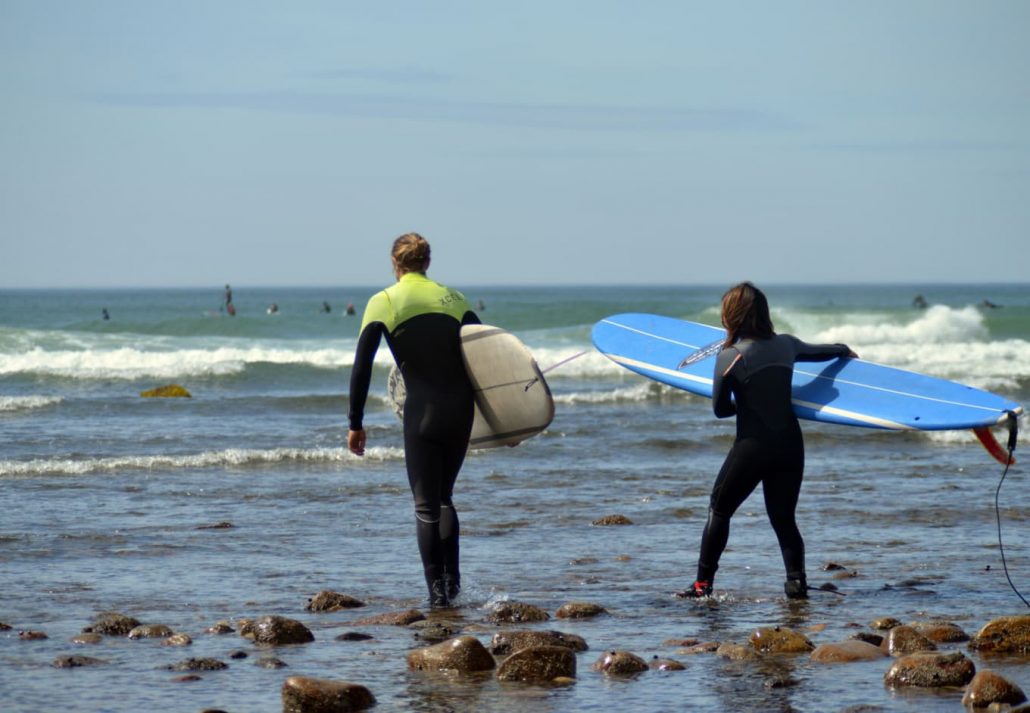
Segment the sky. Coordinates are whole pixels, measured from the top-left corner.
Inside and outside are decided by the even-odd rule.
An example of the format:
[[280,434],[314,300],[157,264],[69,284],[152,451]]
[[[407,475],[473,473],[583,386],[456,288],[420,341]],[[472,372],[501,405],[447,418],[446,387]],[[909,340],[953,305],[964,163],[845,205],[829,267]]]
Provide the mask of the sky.
[[434,248],[430,276],[457,287],[492,285],[815,283],[1030,282],[1030,1],[914,0],[736,2],[563,0],[393,2],[218,0],[0,0],[0,287],[374,286],[390,282],[389,246],[400,233],[419,231]]

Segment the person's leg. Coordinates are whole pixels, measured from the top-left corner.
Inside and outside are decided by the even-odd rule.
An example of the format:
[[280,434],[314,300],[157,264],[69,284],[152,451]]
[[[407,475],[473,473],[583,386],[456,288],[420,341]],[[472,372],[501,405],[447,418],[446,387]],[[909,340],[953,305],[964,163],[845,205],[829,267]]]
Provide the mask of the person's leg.
[[697,583],[703,585],[701,589],[695,586],[695,595],[687,591],[687,596],[696,596],[706,585],[709,592],[729,537],[730,521],[734,513],[753,491],[759,482],[759,464],[755,442],[746,439],[737,441],[726,458],[714,484],[711,496],[708,517],[702,534],[697,573]]
[[431,605],[442,606],[447,604],[443,585],[444,559],[440,530],[441,518],[441,481],[439,464],[441,459],[439,446],[415,434],[405,433],[405,463],[414,503],[416,523],[416,536]]
[[459,545],[460,525],[457,511],[453,502],[453,489],[467,451],[467,437],[464,443],[454,443],[447,448],[443,459],[439,532],[443,570],[443,577],[448,597],[453,600],[460,591],[460,563],[459,559],[460,549]]
[[767,513],[779,543],[786,574],[785,591],[790,598],[802,598],[807,590],[805,567],[805,545],[796,521],[796,510],[803,478],[804,456],[801,446],[783,456],[771,474],[764,480],[763,491]]

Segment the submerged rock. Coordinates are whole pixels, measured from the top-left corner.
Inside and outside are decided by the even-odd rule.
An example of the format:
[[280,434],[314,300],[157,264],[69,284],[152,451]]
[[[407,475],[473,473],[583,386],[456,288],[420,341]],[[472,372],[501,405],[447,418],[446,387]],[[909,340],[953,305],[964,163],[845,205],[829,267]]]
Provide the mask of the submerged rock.
[[104,638],[98,633],[89,632],[91,633],[83,633],[73,636],[69,641],[76,644],[99,644]]
[[376,700],[372,693],[365,687],[357,684],[298,676],[290,676],[283,684],[281,690],[283,713],[344,713],[364,710],[375,705]]
[[498,680],[531,683],[545,683],[561,679],[575,678],[576,670],[576,662],[575,653],[569,648],[562,646],[531,646],[517,651],[511,655],[499,666],[496,676]]
[[36,630],[26,630],[22,631],[19,631],[18,635],[20,640],[25,641],[44,640],[49,638],[47,634],[44,632]]
[[953,623],[944,621],[932,621],[930,622],[918,622],[911,625],[916,631],[924,636],[931,641],[937,643],[949,643],[969,641],[970,637],[962,628]]
[[570,602],[561,606],[556,612],[556,618],[575,619],[592,618],[602,614],[606,614],[607,610],[598,604],[586,602]]
[[191,637],[184,633],[176,633],[161,641],[161,646],[172,646],[179,647],[191,645],[193,642]]
[[59,668],[68,668],[88,666],[103,664],[107,663],[106,661],[87,656],[75,655],[69,656],[60,656],[53,661],[52,666]]
[[140,396],[146,398],[191,398],[190,392],[180,385],[176,384],[170,384],[141,392]]
[[302,622],[275,615],[262,617],[254,622],[254,640],[257,644],[274,646],[309,643],[314,640],[314,635]]
[[585,640],[580,636],[551,630],[544,631],[536,630],[507,630],[498,632],[493,636],[490,646],[490,651],[496,655],[505,655],[521,649],[533,646],[562,646],[577,652],[588,650],[588,646]]
[[881,647],[891,655],[896,656],[920,652],[934,651],[938,648],[932,641],[920,633],[913,627],[905,625],[899,625],[890,630]]
[[969,708],[985,708],[993,704],[1017,705],[1026,701],[1027,697],[1019,687],[1004,677],[990,670],[985,669],[976,673],[968,685],[962,700],[963,705]]
[[986,653],[1013,653],[1026,654],[1030,653],[1030,615],[1000,617],[993,620],[986,625],[974,636],[969,645],[969,649]]
[[95,633],[112,636],[126,636],[131,630],[140,625],[140,622],[135,618],[115,612],[102,612],[94,619],[93,623],[83,629],[83,633]]
[[810,658],[813,662],[822,663],[846,663],[872,660],[887,657],[888,653],[878,646],[867,642],[853,639],[843,642],[820,644],[813,651]]
[[610,676],[633,676],[648,670],[649,666],[643,659],[630,652],[622,650],[615,650],[604,653],[593,666],[594,670]]
[[400,612],[389,612],[360,619],[352,623],[356,626],[380,625],[403,626],[408,626],[414,622],[424,620],[425,616],[419,610],[411,609]]
[[800,653],[807,653],[813,651],[816,647],[804,636],[788,627],[762,627],[754,631],[749,638],[749,641],[756,651],[769,654]]
[[613,526],[632,525],[633,523],[628,517],[619,514],[602,517],[590,523],[595,526]]
[[545,611],[533,605],[517,602],[500,602],[494,606],[493,610],[489,616],[489,620],[495,623],[541,622],[550,620],[550,615]]
[[126,634],[130,639],[153,638],[165,638],[169,637],[174,633],[170,627],[162,624],[152,624],[148,625],[142,625],[135,627]]
[[735,661],[749,661],[761,659],[763,655],[751,646],[727,642],[718,645],[715,651],[716,656]]
[[919,653],[907,655],[895,661],[885,675],[885,684],[891,687],[954,687],[963,686],[970,682],[975,674],[975,665],[959,651],[950,654],[936,653]]
[[873,621],[870,625],[874,630],[888,630],[898,626],[902,625],[902,622],[892,617],[883,617]]
[[497,666],[488,650],[474,636],[461,636],[437,644],[410,652],[407,657],[408,667],[414,670],[437,671],[452,671],[460,673],[467,673],[492,670]]
[[317,593],[313,598],[309,599],[306,609],[310,611],[321,612],[332,612],[347,609],[365,607],[365,603],[351,596],[344,594],[327,590],[324,590]]
[[655,655],[648,664],[650,669],[662,671],[678,671],[685,670],[686,666],[682,663],[673,659],[661,658]]
[[207,629],[206,632],[208,633],[221,635],[231,633],[235,631],[232,625],[227,621],[222,620],[218,622]]
[[228,664],[213,658],[190,658],[179,662],[161,667],[161,668],[173,671],[207,671],[222,670],[228,668]]

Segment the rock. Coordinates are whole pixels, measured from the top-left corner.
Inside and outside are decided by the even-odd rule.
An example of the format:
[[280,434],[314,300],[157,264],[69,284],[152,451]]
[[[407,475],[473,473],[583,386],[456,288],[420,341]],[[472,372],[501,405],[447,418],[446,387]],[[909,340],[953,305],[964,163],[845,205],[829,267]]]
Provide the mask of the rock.
[[231,529],[235,527],[231,522],[227,521],[222,521],[213,524],[203,525],[198,526],[194,529],[199,530]]
[[880,635],[866,632],[857,632],[850,637],[851,639],[860,641],[871,644],[878,647],[882,645],[884,640],[884,637]]
[[99,644],[103,639],[102,635],[91,632],[89,633],[83,633],[72,637],[69,641],[76,644]]
[[550,620],[550,615],[545,611],[532,605],[518,602],[501,602],[496,604],[488,618],[491,622],[498,623],[542,622]]
[[905,625],[899,625],[890,630],[885,640],[881,643],[881,647],[891,655],[896,656],[920,652],[933,651],[937,650],[936,645],[926,637],[919,633],[915,628]]
[[870,626],[875,630],[888,630],[893,628],[902,624],[899,620],[891,617],[885,617],[872,621]]
[[763,653],[779,654],[788,653],[805,653],[813,651],[815,647],[806,637],[786,627],[764,627],[756,630],[749,636],[749,641],[756,651]]
[[1002,704],[1015,705],[1025,702],[1027,698],[1023,691],[1017,686],[1002,676],[990,670],[986,669],[976,673],[968,685],[961,703],[968,708],[985,708],[992,704]]
[[365,710],[375,705],[376,700],[372,693],[365,687],[357,684],[298,676],[291,676],[282,684],[281,695],[283,706],[283,713],[344,713]]
[[307,611],[324,612],[332,612],[347,609],[365,607],[365,603],[355,598],[348,595],[326,590],[317,593],[314,597],[310,599],[306,607]]
[[314,635],[304,624],[295,620],[273,615],[262,617],[254,622],[254,640],[256,644],[276,646],[282,645],[301,644],[314,641]]
[[188,674],[186,675],[179,676],[172,679],[173,682],[191,682],[200,681],[204,678],[195,674]]
[[140,396],[146,398],[191,398],[190,392],[180,385],[174,384],[170,384],[141,392]]
[[87,656],[72,655],[70,656],[60,656],[53,661],[52,666],[59,668],[70,668],[97,665],[106,663],[106,661]]
[[101,612],[94,620],[92,624],[83,629],[83,633],[95,633],[112,636],[126,636],[131,630],[140,625],[140,622],[135,618],[114,612]]
[[14,628],[10,625],[3,622],[0,622],[0,631],[8,631]]
[[414,609],[410,609],[402,612],[389,612],[360,619],[352,624],[359,626],[382,625],[401,626],[407,626],[416,621],[424,620],[425,616],[419,611]]
[[249,654],[245,651],[241,650],[237,650],[229,653],[229,658],[236,660],[248,658]]
[[570,602],[561,606],[556,612],[556,618],[574,619],[591,618],[608,612],[605,608],[597,604],[586,602]]
[[954,687],[963,686],[971,681],[975,673],[975,665],[959,651],[950,654],[936,653],[919,653],[907,655],[895,661],[885,675],[885,685],[892,687],[942,687],[949,686]]
[[643,659],[628,651],[614,650],[603,654],[593,666],[594,671],[599,671],[609,676],[633,676],[648,670],[648,665]]
[[813,662],[822,663],[848,663],[858,661],[867,661],[887,657],[888,653],[875,644],[853,639],[844,642],[820,644],[813,651],[810,658]]
[[613,526],[632,525],[633,523],[629,518],[623,515],[608,515],[591,522],[593,526]]
[[719,648],[721,643],[714,641],[708,641],[695,644],[683,649],[678,650],[677,653],[693,655],[705,653],[715,653]]
[[45,632],[33,630],[26,630],[18,632],[19,639],[25,641],[44,640],[49,638]]
[[171,636],[174,632],[168,626],[160,624],[153,624],[149,625],[143,625],[137,626],[128,632],[128,638],[132,639],[151,638],[166,638]]
[[576,670],[575,652],[564,646],[531,646],[516,651],[503,661],[497,670],[496,676],[498,680],[534,683],[545,683],[558,679],[575,678]]
[[237,621],[239,636],[246,638],[253,639],[256,632],[255,623],[253,620],[242,618]]
[[661,658],[655,655],[648,664],[650,669],[662,671],[680,671],[686,669],[685,665],[680,662],[673,659]]
[[748,661],[761,659],[762,655],[751,646],[726,642],[721,644],[716,648],[715,653],[718,657],[736,661]]
[[229,622],[225,621],[220,621],[215,624],[206,630],[207,633],[222,635],[234,632],[235,630]]
[[438,644],[410,652],[407,657],[408,667],[413,670],[436,671],[452,671],[460,673],[467,673],[492,670],[497,666],[490,653],[475,637],[466,635],[447,640]]
[[934,621],[930,622],[920,622],[912,624],[911,627],[931,641],[937,643],[949,643],[969,641],[970,637],[962,628],[950,622],[940,621]]
[[668,639],[662,642],[662,646],[690,647],[701,643],[699,639],[691,637],[691,638],[672,639]]
[[489,649],[494,655],[506,655],[518,650],[532,646],[562,646],[577,652],[588,650],[587,643],[583,638],[573,634],[567,634],[559,631],[519,630],[498,631],[493,637]]
[[460,633],[455,627],[441,622],[424,620],[412,623],[409,628],[415,629],[414,637],[428,643],[439,643],[454,637]]
[[339,641],[366,641],[375,638],[371,635],[359,632],[346,632],[335,637],[334,640]]
[[287,667],[287,664],[277,657],[263,657],[255,661],[255,665],[262,668],[271,669],[279,669]]
[[190,658],[174,664],[170,664],[162,667],[164,669],[174,671],[207,671],[222,670],[228,668],[228,665],[216,659],[210,658]]
[[970,650],[991,653],[1018,653],[1025,654],[1030,653],[1030,615],[1000,617],[993,620],[986,625],[974,636],[969,645]]
[[161,641],[161,646],[172,646],[179,647],[191,645],[193,642],[191,637],[184,633],[176,633]]

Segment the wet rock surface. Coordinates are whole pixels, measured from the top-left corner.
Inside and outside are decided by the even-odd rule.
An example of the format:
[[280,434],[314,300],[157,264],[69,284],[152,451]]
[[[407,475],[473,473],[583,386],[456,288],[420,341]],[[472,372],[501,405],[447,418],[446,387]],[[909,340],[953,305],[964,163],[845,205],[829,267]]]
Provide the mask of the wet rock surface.
[[375,705],[376,699],[370,690],[358,684],[299,676],[293,676],[286,679],[281,688],[282,709],[284,713],[344,713],[365,710]]

